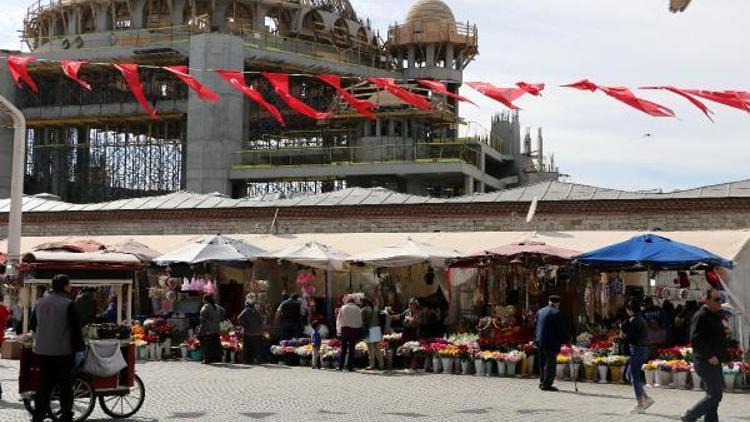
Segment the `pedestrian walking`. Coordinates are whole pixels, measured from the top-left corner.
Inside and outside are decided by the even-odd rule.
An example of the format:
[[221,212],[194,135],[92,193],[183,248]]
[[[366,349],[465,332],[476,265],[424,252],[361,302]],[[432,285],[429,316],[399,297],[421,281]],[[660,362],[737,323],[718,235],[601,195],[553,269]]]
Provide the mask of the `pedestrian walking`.
[[322,344],[322,338],[320,332],[320,327],[321,323],[315,319],[311,325],[313,331],[311,337],[311,344],[313,349],[312,358],[312,369],[321,369],[320,351]]
[[[11,313],[4,304],[4,296],[0,291],[0,347],[4,340],[4,335],[6,327],[11,317]],[[2,384],[0,384],[0,400],[2,400]]]
[[556,372],[556,359],[561,349],[561,345],[569,341],[570,336],[562,320],[559,309],[561,298],[556,295],[551,295],[548,300],[548,305],[537,312],[535,336],[535,342],[539,350],[540,364],[541,371],[539,388],[544,391],[559,391],[553,384]]
[[225,314],[225,310],[220,306],[216,304],[213,294],[206,294],[203,299],[204,304],[200,312],[200,326],[198,330],[203,357],[203,364],[209,364],[221,360],[221,347],[219,334],[220,328],[220,324]]
[[368,298],[364,298],[362,311],[363,333],[368,350],[369,360],[369,365],[366,370],[385,369],[384,358],[380,347],[380,343],[382,339],[382,331],[380,325],[379,311],[374,303]]
[[362,314],[360,308],[355,304],[355,300],[353,296],[349,296],[346,301],[347,303],[343,305],[339,311],[337,322],[337,331],[340,337],[341,342],[341,346],[338,371],[343,371],[345,365],[349,371],[354,371],[354,363],[355,347],[357,343],[361,338],[362,326]]
[[705,293],[704,304],[695,314],[692,321],[690,333],[690,338],[693,349],[694,362],[695,370],[705,384],[705,396],[682,417],[682,421],[693,422],[704,416],[704,422],[718,422],[718,408],[723,396],[723,391],[725,387],[722,370],[722,362],[727,362],[729,358],[727,348],[727,339],[721,319],[721,306],[723,302],[721,291],[710,287]]
[[243,360],[245,364],[253,364],[259,356],[264,333],[263,330],[263,317],[256,307],[255,298],[250,295],[247,295],[245,307],[238,317],[238,323],[243,329],[244,348],[243,349]]
[[648,327],[646,321],[640,314],[641,308],[638,302],[631,300],[626,305],[627,320],[622,327],[623,341],[629,345],[630,353],[630,360],[629,371],[637,402],[636,406],[631,411],[631,413],[640,414],[654,404],[654,400],[646,394],[641,377],[641,369],[649,354],[649,349],[647,345],[647,333]]
[[31,317],[30,328],[35,333],[34,338],[33,352],[38,356],[40,368],[40,382],[35,398],[35,409],[32,421],[40,422],[45,419],[49,410],[50,395],[54,387],[58,387],[61,412],[59,421],[72,421],[73,413],[73,371],[83,360],[84,343],[78,315],[71,294],[70,278],[66,275],[60,274],[52,278],[52,289],[47,291],[37,304]]

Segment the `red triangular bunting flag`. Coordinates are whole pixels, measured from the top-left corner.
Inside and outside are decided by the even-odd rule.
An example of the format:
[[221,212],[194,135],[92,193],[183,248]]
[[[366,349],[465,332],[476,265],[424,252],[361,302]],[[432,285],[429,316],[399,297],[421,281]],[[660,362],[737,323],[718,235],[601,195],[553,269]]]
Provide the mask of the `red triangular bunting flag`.
[[91,85],[82,80],[78,77],[78,73],[82,65],[87,63],[81,61],[61,60],[60,62],[62,70],[66,76],[74,81],[80,85],[84,88],[88,90],[92,90]]
[[468,82],[467,85],[483,94],[484,95],[497,101],[509,108],[513,110],[519,110],[521,109],[511,102],[515,100],[529,92],[524,89],[518,88],[499,88],[489,83],[481,82]]
[[188,72],[187,66],[165,66],[163,68],[176,76],[195,92],[200,99],[207,101],[218,101],[220,98],[216,93],[209,88],[203,85],[191,76]]
[[424,86],[434,92],[439,93],[463,102],[467,102],[477,106],[474,102],[464,97],[454,93],[450,92],[447,88],[442,82],[438,81],[430,80],[420,79],[416,82],[423,86]]
[[722,104],[748,112],[750,112],[750,102],[736,91],[718,91],[698,90],[686,89],[685,92],[708,100],[714,102]]
[[121,72],[134,96],[149,116],[151,118],[156,118],[156,110],[152,109],[145,97],[142,87],[142,84],[138,74],[138,64],[113,64],[113,66]]
[[653,102],[636,97],[628,88],[622,87],[611,87],[598,85],[586,79],[577,82],[561,86],[584,90],[595,91],[600,90],[609,96],[638,110],[655,117],[675,117],[675,113],[671,109]]
[[413,93],[395,84],[395,80],[392,78],[368,78],[369,81],[405,102],[424,110],[432,110],[432,106],[428,100],[421,96]]
[[18,87],[18,88],[22,88],[21,80],[34,92],[38,92],[37,86],[28,73],[28,63],[37,59],[32,56],[27,56],[23,57],[10,55],[7,59],[7,66],[12,78]]
[[284,119],[278,109],[273,105],[267,102],[260,93],[251,87],[246,85],[243,73],[239,71],[227,70],[215,70],[216,73],[236,89],[267,110],[279,123],[282,127],[286,126]]
[[516,84],[520,89],[529,94],[535,96],[541,96],[541,91],[545,90],[545,84],[543,83],[532,84],[525,82],[521,81],[516,83]]
[[262,74],[271,84],[277,93],[288,106],[301,114],[302,114],[313,119],[322,120],[330,117],[331,113],[323,112],[319,112],[295,97],[289,93],[289,75],[285,73],[280,73],[262,72]]
[[642,87],[639,89],[650,90],[656,90],[654,89],[666,90],[681,96],[689,101],[698,108],[713,122],[712,116],[710,115],[714,113],[702,102],[697,99],[692,95],[688,93],[681,89],[671,86],[651,86],[647,87]]
[[372,112],[377,106],[371,102],[357,99],[349,92],[342,88],[341,83],[341,79],[338,75],[322,74],[317,77],[322,81],[336,89],[338,95],[346,101],[359,113],[373,120],[377,120],[377,116]]

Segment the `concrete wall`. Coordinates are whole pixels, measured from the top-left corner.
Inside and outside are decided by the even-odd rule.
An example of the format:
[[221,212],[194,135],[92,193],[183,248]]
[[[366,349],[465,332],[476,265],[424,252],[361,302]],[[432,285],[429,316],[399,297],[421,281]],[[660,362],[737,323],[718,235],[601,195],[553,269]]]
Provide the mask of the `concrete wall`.
[[[244,108],[245,101],[242,94],[217,75],[208,72],[203,75],[202,82],[213,90],[220,96],[220,100],[216,102],[203,101],[191,90],[188,102],[186,184],[187,191],[205,193],[217,192],[231,196],[229,176],[233,152],[241,149],[243,136],[244,122],[247,118]],[[212,33],[192,36],[190,46],[190,67],[201,69],[215,69],[244,70],[244,48],[241,38],[230,35]]]
[[[13,142],[14,130],[6,127],[6,123],[0,126],[0,197],[6,198],[10,196],[10,185],[11,179]],[[15,104],[15,98],[16,88],[9,73],[3,69],[0,73],[0,94],[11,102]],[[0,121],[5,123],[11,121],[6,116],[0,116]],[[5,66],[5,61],[1,61],[4,68]]]

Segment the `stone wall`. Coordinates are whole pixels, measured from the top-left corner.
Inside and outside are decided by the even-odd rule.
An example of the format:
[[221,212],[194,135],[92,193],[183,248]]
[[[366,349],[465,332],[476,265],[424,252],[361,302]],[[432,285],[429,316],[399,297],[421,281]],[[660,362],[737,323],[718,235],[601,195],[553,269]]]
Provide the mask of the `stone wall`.
[[[592,201],[573,203],[541,203],[532,224],[524,223],[528,203],[457,204],[382,206],[279,208],[275,224],[271,227],[277,210],[273,208],[86,212],[29,213],[24,216],[24,236],[196,234],[233,233],[302,233],[484,231],[526,231],[625,230],[644,231],[658,229],[666,231],[699,230],[725,230],[750,228],[750,200],[712,200],[690,200],[701,204],[686,204],[681,200],[637,201],[623,201],[617,206]],[[0,236],[5,236],[7,214],[0,214]]]

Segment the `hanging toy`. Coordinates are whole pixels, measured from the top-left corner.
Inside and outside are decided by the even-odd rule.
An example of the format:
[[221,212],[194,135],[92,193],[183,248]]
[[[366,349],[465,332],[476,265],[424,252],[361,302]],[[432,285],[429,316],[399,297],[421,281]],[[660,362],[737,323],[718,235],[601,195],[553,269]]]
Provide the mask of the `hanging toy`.
[[183,278],[183,282],[181,287],[181,291],[189,291],[191,290],[191,286],[190,283],[187,278]]
[[707,282],[714,288],[721,289],[721,281],[714,267],[710,267],[705,270],[705,277]]

